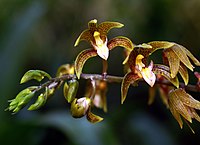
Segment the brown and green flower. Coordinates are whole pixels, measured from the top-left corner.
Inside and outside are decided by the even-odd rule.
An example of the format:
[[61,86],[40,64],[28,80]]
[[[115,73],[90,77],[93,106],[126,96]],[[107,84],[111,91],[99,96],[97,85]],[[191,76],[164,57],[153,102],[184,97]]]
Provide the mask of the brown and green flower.
[[128,38],[121,36],[116,37],[108,41],[107,34],[111,28],[120,28],[124,26],[123,24],[116,22],[109,22],[109,21],[98,24],[96,19],[93,20],[89,21],[88,25],[88,29],[84,30],[80,35],[76,41],[74,46],[76,46],[78,45],[80,41],[84,40],[90,43],[92,47],[92,49],[87,49],[80,52],[75,61],[75,71],[78,78],[80,78],[80,75],[82,71],[82,69],[85,63],[89,58],[94,57],[98,55],[99,56],[104,60],[107,60],[109,56],[109,50],[110,50],[118,46],[124,47],[125,48],[131,50],[133,49],[133,45],[131,41]]
[[184,89],[174,89],[176,90],[172,90],[169,94],[169,108],[172,114],[179,124],[181,128],[183,127],[183,123],[182,118],[187,121],[191,123],[193,118],[200,122],[200,118],[195,109],[200,110],[200,102],[192,97],[192,96],[187,93],[186,93]]

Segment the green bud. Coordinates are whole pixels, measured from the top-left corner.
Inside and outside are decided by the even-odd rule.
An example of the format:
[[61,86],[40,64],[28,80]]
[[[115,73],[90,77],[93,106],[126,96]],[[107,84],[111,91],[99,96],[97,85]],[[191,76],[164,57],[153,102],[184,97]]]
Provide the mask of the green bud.
[[30,109],[30,111],[39,109],[41,107],[46,103],[47,97],[45,97],[45,96],[42,92],[38,97],[34,104],[31,105],[28,109],[29,111]]
[[12,109],[15,114],[17,112],[26,105],[34,95],[34,90],[38,88],[37,86],[32,86],[30,87],[29,87],[23,90],[19,93],[18,94],[15,99],[10,100],[10,103],[8,108],[7,108],[10,112]]
[[89,107],[91,102],[90,98],[82,97],[84,98],[78,98],[80,99],[75,98],[72,103],[71,106],[71,115],[75,118],[80,118],[84,116],[88,110]]
[[63,91],[64,95],[64,96],[69,104],[70,103],[74,100],[74,99],[76,96],[78,90],[79,84],[77,80],[73,79],[74,80],[70,80],[68,85],[66,82],[64,85]]
[[47,73],[43,71],[39,70],[30,70],[26,72],[22,78],[20,82],[21,84],[33,79],[34,79],[40,82],[40,81],[44,79],[44,77],[48,77],[46,78],[51,79],[51,76]]

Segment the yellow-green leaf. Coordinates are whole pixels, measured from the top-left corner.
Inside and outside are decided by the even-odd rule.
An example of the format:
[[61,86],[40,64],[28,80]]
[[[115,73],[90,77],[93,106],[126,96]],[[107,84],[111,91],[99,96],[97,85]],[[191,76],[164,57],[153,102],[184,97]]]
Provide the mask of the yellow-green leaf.
[[87,49],[85,50],[84,50],[78,54],[77,58],[76,56],[75,65],[75,71],[78,79],[79,79],[82,72],[83,67],[85,63],[89,58],[97,56],[97,54],[96,50],[91,49]]
[[121,88],[121,104],[123,104],[123,103],[126,98],[129,86],[130,86],[130,84],[140,79],[141,78],[137,75],[131,72],[129,73],[127,73],[124,77],[122,81]]
[[44,79],[44,77],[48,77],[46,78],[51,79],[51,76],[47,73],[43,71],[39,70],[29,70],[29,71],[25,73],[20,82],[21,84],[33,79],[34,79],[40,82],[40,81]]
[[70,74],[74,74],[74,65],[68,64],[64,64],[60,66],[57,71],[56,75],[57,77]]

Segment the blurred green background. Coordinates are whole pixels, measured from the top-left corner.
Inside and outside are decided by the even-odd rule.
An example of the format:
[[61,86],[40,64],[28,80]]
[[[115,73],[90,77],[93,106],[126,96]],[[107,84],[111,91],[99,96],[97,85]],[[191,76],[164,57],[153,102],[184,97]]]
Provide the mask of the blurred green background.
[[[120,105],[120,84],[109,84],[108,99],[108,113],[97,110],[97,114],[104,117],[104,121],[94,125],[87,122],[85,118],[77,119],[72,118],[69,113],[69,106],[62,95],[61,90],[56,93],[47,103],[44,107],[37,111],[28,112],[26,107],[16,115],[3,111],[8,105],[7,100],[14,98],[19,91],[27,86],[18,84],[23,74],[30,69],[40,69],[48,72],[53,76],[60,65],[73,62],[77,54],[82,50],[89,47],[86,43],[82,42],[77,48],[73,47],[75,41],[78,36],[87,26],[88,21],[95,18],[100,22],[108,20],[121,22],[126,25],[121,29],[114,29],[109,34],[109,38],[119,35],[123,35],[128,37],[136,44],[157,40],[162,40],[173,41],[183,45],[187,48],[200,60],[200,0],[105,0],[0,0],[0,75],[1,79],[0,88],[0,145],[95,145],[119,145],[124,144],[128,145],[132,144],[143,145],[183,145],[200,144],[199,136],[200,132],[200,123],[194,121],[192,126],[197,134],[192,134],[186,124],[182,130],[179,128],[178,124],[171,114],[162,103],[158,95],[153,106],[147,106],[148,90],[147,86],[140,86],[136,88],[131,87],[128,94],[127,99],[123,105]],[[123,57],[119,57],[123,53],[123,48],[117,48],[111,52],[109,60],[109,74],[122,76],[123,72],[122,65]],[[101,62],[99,58],[95,58],[88,61],[84,68],[84,72],[97,73],[101,73]],[[190,80],[193,85],[196,81],[193,76]],[[198,99],[199,93],[191,94]],[[155,61],[160,59],[159,55],[154,57]],[[80,89],[79,93],[81,96],[84,84]]]

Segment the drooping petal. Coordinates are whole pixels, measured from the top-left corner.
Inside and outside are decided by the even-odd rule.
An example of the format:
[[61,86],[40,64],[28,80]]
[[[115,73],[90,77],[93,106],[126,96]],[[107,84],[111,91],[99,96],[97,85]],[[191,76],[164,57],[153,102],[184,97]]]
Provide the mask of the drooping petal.
[[193,55],[189,50],[182,46],[181,48],[183,49],[189,58],[193,61],[195,65],[200,66],[200,63]]
[[183,50],[181,45],[175,44],[177,45],[172,46],[171,48],[175,53],[183,64],[192,71],[193,71],[193,67],[194,68],[190,61],[189,60],[184,50]]
[[177,76],[174,78],[171,77],[169,67],[164,65],[158,64],[154,64],[153,70],[152,71],[156,74],[162,75],[164,77],[168,80],[175,86],[178,88],[179,88],[179,81],[177,77]]
[[130,84],[140,79],[140,77],[138,75],[131,72],[129,73],[127,73],[124,77],[122,81],[121,88],[121,104],[123,104],[123,103],[126,98],[129,86],[130,86]]
[[87,49],[85,50],[84,50],[81,52],[79,54],[76,58],[75,63],[75,71],[78,79],[79,79],[82,72],[83,67],[85,63],[89,58],[97,56],[97,54],[96,50],[92,49]]
[[178,95],[180,99],[183,103],[184,104],[187,106],[191,107],[192,108],[199,109],[200,111],[200,102],[192,97],[191,95],[185,92],[185,90],[184,90],[180,88],[181,89],[178,89],[175,91],[177,95],[177,97]]
[[133,50],[134,46],[131,40],[126,37],[121,36],[117,36],[119,37],[116,37],[110,40],[109,41],[107,45],[109,49],[110,50],[111,50],[116,47],[118,46],[123,47],[128,50],[130,51]]
[[181,63],[180,62],[179,72],[186,86],[188,84],[189,80],[188,70],[187,70],[186,66]]
[[96,115],[91,112],[91,107],[90,107],[86,115],[87,120],[91,123],[97,123],[102,121],[103,119],[103,118],[97,115]]
[[166,51],[164,52],[166,56],[168,59],[170,70],[172,79],[173,78],[178,74],[180,64],[180,60],[176,54],[170,49],[166,49]]
[[173,105],[171,107],[175,109],[178,113],[184,117],[187,121],[192,122],[192,119],[190,114],[189,114],[187,109],[181,100],[179,95],[177,94],[177,90],[179,90],[181,89],[176,89],[176,90],[172,90],[169,94],[169,104]]
[[169,108],[172,114],[179,124],[179,125],[182,130],[183,124],[183,122],[180,115],[176,109],[175,108],[173,104],[169,101]]

